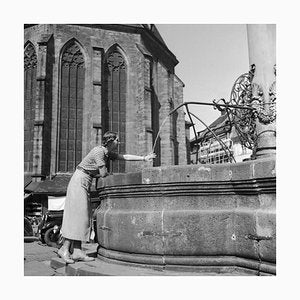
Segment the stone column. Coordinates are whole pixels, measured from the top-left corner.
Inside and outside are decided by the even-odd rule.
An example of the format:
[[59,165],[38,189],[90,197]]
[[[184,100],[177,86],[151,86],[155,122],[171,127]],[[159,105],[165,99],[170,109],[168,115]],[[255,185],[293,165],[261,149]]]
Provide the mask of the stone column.
[[248,44],[250,65],[254,67],[254,75],[251,86],[252,92],[251,104],[256,110],[255,114],[256,120],[256,138],[254,152],[254,157],[259,158],[275,155],[276,151],[276,69],[276,25],[262,24],[256,24],[254,25],[247,25]]

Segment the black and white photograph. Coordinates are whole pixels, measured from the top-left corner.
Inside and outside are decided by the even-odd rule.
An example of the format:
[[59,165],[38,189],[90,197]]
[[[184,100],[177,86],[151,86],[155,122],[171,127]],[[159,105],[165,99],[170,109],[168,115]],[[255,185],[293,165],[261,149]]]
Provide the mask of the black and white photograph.
[[[270,24],[64,24],[24,24],[24,149],[25,241],[38,240],[25,245],[25,275],[44,275],[42,271],[58,276],[113,275],[119,276],[238,275],[261,276],[276,275],[276,158],[276,24]],[[44,248],[46,256],[51,253],[49,270],[43,265],[42,269],[26,255],[27,246],[30,252]],[[183,58],[181,63],[167,43],[167,38],[175,45]],[[225,70],[231,80],[223,80],[224,73],[217,70]],[[193,40],[193,49],[185,45]],[[175,70],[182,64],[181,75]],[[218,43],[223,44],[223,49],[215,48]],[[236,39],[236,43],[225,43]]]
[[[17,217],[19,236],[15,235],[17,245],[3,255],[17,267],[9,267],[7,273],[20,276],[20,290],[32,285],[25,297],[41,296],[40,290],[44,290],[46,299],[51,299],[63,290],[71,298],[108,297],[114,299],[127,296],[131,299],[152,298],[175,299],[200,297],[203,288],[203,297],[210,299],[251,299],[263,289],[262,298],[275,295],[284,276],[297,271],[296,242],[297,197],[291,189],[297,186],[297,163],[289,162],[298,143],[296,129],[297,107],[286,90],[286,78],[290,90],[297,90],[296,74],[288,73],[287,66],[297,69],[292,56],[299,47],[296,40],[287,39],[286,31],[298,23],[292,18],[285,24],[279,13],[264,4],[249,8],[222,3],[215,6],[211,3],[206,6],[169,2],[160,6],[157,1],[144,3],[133,1],[133,6],[122,2],[100,4],[93,1],[74,5],[74,16],[67,3],[45,2],[45,9],[38,8],[35,15],[27,14],[16,23],[17,34],[6,34],[18,44],[9,46],[9,55],[17,57],[17,68],[3,67],[10,81],[16,80],[5,99],[16,101],[16,106],[6,111],[4,127],[7,135],[9,121],[20,126],[13,131],[17,146],[5,142],[3,158],[15,157],[17,165],[5,190],[5,198],[9,197],[11,205],[4,209],[10,215],[5,228]],[[283,148],[288,146],[288,153],[283,153]],[[289,48],[289,55],[282,48]]]

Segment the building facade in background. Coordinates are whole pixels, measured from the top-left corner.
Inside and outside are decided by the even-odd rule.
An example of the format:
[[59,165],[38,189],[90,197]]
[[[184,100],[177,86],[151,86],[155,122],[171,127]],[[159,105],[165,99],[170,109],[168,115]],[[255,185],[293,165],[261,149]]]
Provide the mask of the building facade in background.
[[[24,172],[38,181],[50,175],[73,173],[80,160],[95,146],[101,143],[102,134],[108,130],[117,131],[120,137],[119,152],[144,155],[152,151],[161,124],[165,121],[164,125],[156,142],[154,151],[158,155],[152,165],[156,166],[163,165],[186,164],[187,160],[184,111],[182,109],[168,117],[169,112],[183,102],[183,82],[175,75],[175,67],[179,62],[168,48],[154,25],[146,24],[82,24],[78,25],[60,24],[33,25],[27,24],[24,31]],[[138,171],[145,166],[141,163],[117,161],[111,165],[111,172],[118,173]]]
[[197,133],[197,139],[194,138],[191,142],[191,163],[196,165],[196,162],[204,164],[213,164],[226,163],[231,162],[230,157],[234,157],[236,162],[241,162],[250,159],[252,151],[244,146],[240,141],[239,137],[234,126],[230,124],[225,110],[214,122],[209,125],[209,129],[205,129]]

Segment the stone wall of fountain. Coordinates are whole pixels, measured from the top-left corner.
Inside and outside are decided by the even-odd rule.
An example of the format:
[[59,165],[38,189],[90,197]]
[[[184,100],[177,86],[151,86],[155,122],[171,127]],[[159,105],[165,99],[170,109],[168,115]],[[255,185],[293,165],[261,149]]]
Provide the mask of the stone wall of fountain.
[[205,272],[216,271],[222,273],[231,272],[233,268],[242,274],[275,274],[276,252],[276,218],[275,214],[276,174],[274,157],[234,164],[173,166],[149,168],[141,172],[116,175],[101,180],[98,185],[101,203],[97,212],[97,235],[99,246],[98,255],[125,264],[141,264],[146,267],[162,266],[171,270]]

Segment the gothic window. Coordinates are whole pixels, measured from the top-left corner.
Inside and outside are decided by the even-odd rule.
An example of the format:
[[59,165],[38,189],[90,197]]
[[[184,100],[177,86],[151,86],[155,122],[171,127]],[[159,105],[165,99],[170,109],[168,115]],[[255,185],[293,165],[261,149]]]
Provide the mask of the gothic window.
[[59,133],[58,169],[61,172],[73,172],[76,167],[80,162],[82,158],[82,133],[83,111],[83,98],[85,75],[85,64],[83,55],[79,47],[75,41],[72,41],[66,48],[62,55],[61,68],[61,83]]
[[[120,52],[116,49],[110,52],[109,51],[104,67],[104,99],[102,112],[103,128],[103,132],[110,131],[118,132],[120,143],[116,151],[121,154],[125,154],[126,148],[126,91],[127,75],[126,73],[127,69],[125,61]],[[125,173],[125,161],[113,161],[109,167],[111,172],[118,173]]]
[[34,126],[35,112],[36,90],[36,80],[37,58],[36,53],[33,44],[28,44],[25,49],[24,54],[24,172],[32,172],[33,168],[33,136]]

